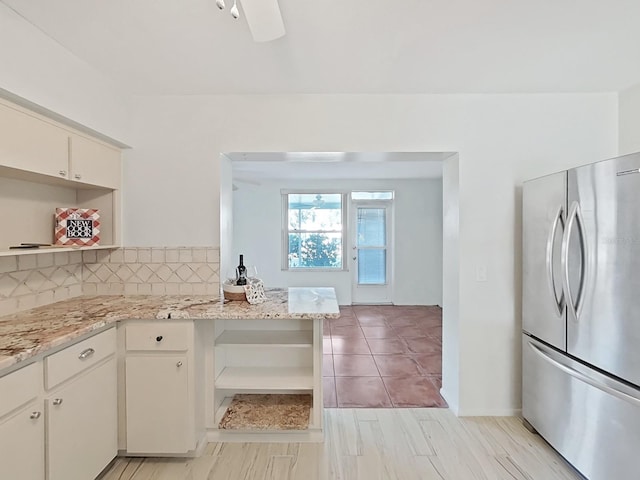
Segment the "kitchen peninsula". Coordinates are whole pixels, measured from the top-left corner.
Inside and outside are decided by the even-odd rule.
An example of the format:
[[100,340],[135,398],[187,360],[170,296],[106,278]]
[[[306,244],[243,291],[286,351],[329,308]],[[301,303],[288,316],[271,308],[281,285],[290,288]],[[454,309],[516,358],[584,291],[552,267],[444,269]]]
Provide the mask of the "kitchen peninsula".
[[[0,454],[0,464],[33,455],[33,443],[20,446],[11,427],[13,420],[27,416],[30,427],[40,422],[37,442],[49,458],[47,468],[72,464],[78,457],[77,444],[67,450],[58,446],[88,428],[81,447],[90,451],[86,453],[87,463],[94,459],[94,466],[85,468],[86,478],[93,478],[117,453],[129,455],[197,456],[208,441],[323,441],[322,372],[323,319],[340,316],[334,288],[293,288],[267,290],[267,301],[253,306],[245,302],[227,302],[202,296],[83,296],[0,318],[0,446],[11,443],[9,450]],[[54,417],[68,405],[69,410],[62,424]],[[96,431],[113,442],[95,444]],[[49,472],[49,478],[64,478],[63,472],[59,475]],[[89,454],[102,447],[100,455]]]

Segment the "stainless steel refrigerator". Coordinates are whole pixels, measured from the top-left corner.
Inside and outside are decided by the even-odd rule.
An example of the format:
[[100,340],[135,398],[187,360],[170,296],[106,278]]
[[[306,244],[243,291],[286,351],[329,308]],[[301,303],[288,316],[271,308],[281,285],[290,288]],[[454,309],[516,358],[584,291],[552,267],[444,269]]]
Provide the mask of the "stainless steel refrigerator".
[[523,193],[523,416],[526,421],[580,472],[590,480],[631,479],[640,478],[640,154],[633,154],[584,166],[525,182]]

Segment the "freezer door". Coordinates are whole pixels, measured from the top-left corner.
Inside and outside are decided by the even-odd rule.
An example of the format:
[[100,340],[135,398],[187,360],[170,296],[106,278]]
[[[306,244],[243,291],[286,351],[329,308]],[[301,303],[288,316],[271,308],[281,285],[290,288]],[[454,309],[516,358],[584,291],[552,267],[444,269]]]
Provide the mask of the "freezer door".
[[561,250],[566,214],[566,171],[525,182],[523,188],[523,330],[563,351],[566,347],[565,299],[562,287]]
[[523,417],[560,453],[584,475],[591,480],[638,479],[638,454],[640,446],[640,391],[614,380],[570,359],[566,356],[523,334]]
[[567,270],[572,271],[581,263],[581,279],[566,281],[568,288],[566,294],[568,306],[567,335],[567,352],[588,363],[636,385],[640,386],[640,289],[640,154],[634,154],[574,169],[568,172],[568,190],[569,216],[567,222]]

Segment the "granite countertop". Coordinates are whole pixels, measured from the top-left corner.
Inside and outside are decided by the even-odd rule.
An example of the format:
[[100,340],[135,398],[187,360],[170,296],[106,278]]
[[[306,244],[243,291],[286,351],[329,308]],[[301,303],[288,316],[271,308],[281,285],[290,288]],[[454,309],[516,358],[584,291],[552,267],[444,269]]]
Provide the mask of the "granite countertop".
[[158,296],[132,295],[128,296],[82,296],[6,316],[0,318],[0,370],[67,343],[86,334],[121,320],[152,319],[263,319],[288,318],[313,320],[339,317],[339,311],[334,289],[323,287],[291,287],[287,289],[266,289],[267,300],[261,304],[251,305],[246,302],[227,302],[207,296],[170,295]]

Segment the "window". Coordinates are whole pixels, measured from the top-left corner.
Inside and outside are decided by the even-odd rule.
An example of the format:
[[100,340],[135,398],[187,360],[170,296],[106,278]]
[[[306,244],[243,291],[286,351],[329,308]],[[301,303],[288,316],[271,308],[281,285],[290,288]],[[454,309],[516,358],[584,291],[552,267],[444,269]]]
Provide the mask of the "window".
[[352,200],[393,200],[394,196],[394,191],[352,191],[351,196]]
[[284,193],[283,197],[284,229],[283,250],[285,254],[283,265],[284,269],[343,269],[343,254],[344,228],[345,222],[344,195],[339,193]]

